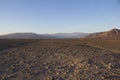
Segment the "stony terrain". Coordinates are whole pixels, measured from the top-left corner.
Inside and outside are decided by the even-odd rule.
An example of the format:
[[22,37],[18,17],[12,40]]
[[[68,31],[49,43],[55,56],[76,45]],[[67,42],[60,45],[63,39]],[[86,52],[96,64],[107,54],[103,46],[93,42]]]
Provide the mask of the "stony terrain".
[[[11,46],[11,41],[7,40],[5,41],[0,40],[0,49],[1,47],[0,54],[0,80],[120,80],[120,53],[119,49],[117,51],[113,50],[112,50],[104,45],[99,45],[96,41],[96,43],[91,40],[72,39],[56,40],[46,40],[42,39],[44,40],[26,40],[29,42],[27,42],[23,40],[18,40],[14,42],[12,42],[12,44],[15,43],[17,44],[17,47],[12,45]],[[4,46],[5,49],[3,49],[1,44],[3,44],[7,42],[9,41],[10,47],[9,49],[8,46],[9,45]],[[119,47],[120,41],[115,44]],[[113,46],[108,45],[111,47]]]

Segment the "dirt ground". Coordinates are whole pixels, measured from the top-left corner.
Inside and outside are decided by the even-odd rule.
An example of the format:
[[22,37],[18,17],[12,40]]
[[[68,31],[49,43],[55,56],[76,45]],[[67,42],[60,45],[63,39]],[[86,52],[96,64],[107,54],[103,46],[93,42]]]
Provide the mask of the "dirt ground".
[[0,40],[0,80],[120,80],[120,40],[115,40],[105,39],[107,40],[101,39],[43,39],[41,40]]

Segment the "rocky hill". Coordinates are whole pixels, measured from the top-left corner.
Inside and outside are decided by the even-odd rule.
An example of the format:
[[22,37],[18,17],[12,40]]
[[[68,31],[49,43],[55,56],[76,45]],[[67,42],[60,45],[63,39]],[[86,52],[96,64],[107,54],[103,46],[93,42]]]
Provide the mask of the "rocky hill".
[[113,29],[108,31],[95,33],[89,34],[89,36],[87,37],[92,38],[120,38],[120,30],[118,29]]

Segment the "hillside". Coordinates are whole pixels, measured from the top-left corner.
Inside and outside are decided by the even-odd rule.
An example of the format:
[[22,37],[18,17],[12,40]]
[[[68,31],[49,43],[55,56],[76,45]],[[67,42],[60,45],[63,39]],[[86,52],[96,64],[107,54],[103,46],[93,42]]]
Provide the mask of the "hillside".
[[108,31],[95,33],[89,34],[89,36],[87,37],[92,38],[119,38],[120,40],[120,30],[118,29],[113,29]]

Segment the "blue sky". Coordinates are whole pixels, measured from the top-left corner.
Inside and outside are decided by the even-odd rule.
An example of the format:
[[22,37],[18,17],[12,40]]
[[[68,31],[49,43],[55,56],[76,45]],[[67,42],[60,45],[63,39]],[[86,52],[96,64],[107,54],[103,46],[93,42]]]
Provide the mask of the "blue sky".
[[120,28],[120,0],[0,0],[0,34],[4,34],[18,32],[33,32],[42,34],[47,33],[54,33],[65,32],[69,33],[74,32],[85,32],[87,33],[96,32],[108,30],[114,28]]

